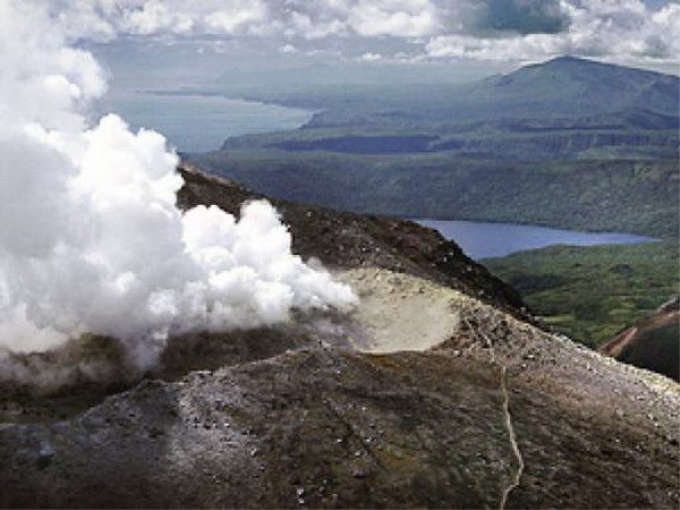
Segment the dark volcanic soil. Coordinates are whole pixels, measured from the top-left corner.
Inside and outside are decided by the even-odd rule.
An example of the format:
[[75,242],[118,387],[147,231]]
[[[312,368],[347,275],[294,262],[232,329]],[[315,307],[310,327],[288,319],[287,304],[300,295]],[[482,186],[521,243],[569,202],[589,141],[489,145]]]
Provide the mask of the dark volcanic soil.
[[[509,317],[471,302],[460,306],[465,327],[435,351],[373,354],[333,348],[306,348],[220,370],[194,372],[176,382],[148,381],[70,420],[48,425],[5,426],[0,431],[0,463],[11,468],[0,471],[2,507],[407,507],[496,508],[518,467],[504,422],[500,366],[508,367],[512,420],[525,466],[520,485],[509,494],[508,507],[621,508],[669,508],[678,506],[677,389],[661,391],[635,371],[559,340],[551,347],[551,338],[533,328],[526,329]],[[495,339],[496,362],[490,363],[490,350],[480,343],[480,334]],[[494,332],[505,331],[505,346]],[[485,321],[496,326],[486,327],[474,321]]]

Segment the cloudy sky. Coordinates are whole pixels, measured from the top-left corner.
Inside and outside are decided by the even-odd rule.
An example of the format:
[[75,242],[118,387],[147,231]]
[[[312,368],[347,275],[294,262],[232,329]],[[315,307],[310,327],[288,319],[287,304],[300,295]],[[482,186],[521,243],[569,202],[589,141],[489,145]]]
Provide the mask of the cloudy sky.
[[538,61],[562,54],[568,54],[677,72],[680,55],[680,5],[677,0],[60,0],[51,2],[54,18],[74,40],[116,44],[124,37],[165,46],[188,45],[199,55],[218,53],[259,52],[264,55],[313,56],[321,54],[338,60],[420,62],[424,61],[501,63]]

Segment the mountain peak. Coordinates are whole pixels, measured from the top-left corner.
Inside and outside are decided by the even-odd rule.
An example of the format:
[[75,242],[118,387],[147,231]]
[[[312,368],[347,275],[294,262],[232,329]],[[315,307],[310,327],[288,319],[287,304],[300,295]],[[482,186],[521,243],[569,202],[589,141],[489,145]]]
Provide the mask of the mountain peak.
[[505,116],[523,115],[528,117],[598,115],[634,110],[645,110],[667,115],[677,112],[679,80],[676,76],[566,55],[543,62],[524,66],[511,73],[488,79],[474,91],[482,100],[494,102],[494,111],[502,111]]
[[588,73],[592,72],[611,73],[616,75],[629,77],[634,76],[652,78],[678,78],[672,76],[654,71],[624,66],[616,64],[569,55],[562,55],[546,61],[525,66],[510,74],[520,73],[529,69],[538,70],[548,70],[553,71],[557,69],[570,70],[568,71],[581,70]]
[[543,63],[546,64],[550,64],[577,63],[598,63],[598,62],[571,55],[563,55],[554,58]]

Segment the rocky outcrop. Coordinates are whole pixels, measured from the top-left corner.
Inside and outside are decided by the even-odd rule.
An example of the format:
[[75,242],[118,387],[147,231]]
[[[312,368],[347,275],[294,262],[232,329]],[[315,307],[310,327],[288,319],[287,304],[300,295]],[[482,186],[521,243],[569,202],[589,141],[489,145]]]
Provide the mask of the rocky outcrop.
[[445,138],[432,144],[430,150],[434,152],[447,151],[457,151],[461,154],[476,154],[480,157],[506,158],[518,160],[526,159],[528,154],[534,160],[554,160],[575,159],[589,155],[593,151],[610,151],[621,156],[629,157],[638,153],[653,154],[660,159],[672,159],[678,157],[678,138],[674,131],[625,131],[602,129],[575,131],[548,128],[542,129],[535,129],[526,134],[517,135],[512,132],[499,137],[477,136],[460,137],[456,136]]
[[657,154],[661,157],[671,159],[678,156],[678,138],[672,128],[666,131],[626,131],[607,127],[579,130],[552,128],[524,130],[532,134],[515,135],[515,131],[522,131],[513,127],[503,136],[490,137],[483,135],[452,136],[441,138],[423,135],[383,136],[341,136],[308,140],[292,140],[267,144],[265,148],[274,148],[290,152],[322,151],[345,154],[414,154],[453,151],[463,154],[475,154],[481,157],[502,157],[522,160],[530,153],[532,159],[558,160],[576,158],[594,150],[615,150],[623,154],[627,151],[642,151]]
[[623,362],[660,373],[680,382],[680,296],[676,296],[662,305],[654,312],[620,333],[613,339],[601,346],[599,350],[605,354]]

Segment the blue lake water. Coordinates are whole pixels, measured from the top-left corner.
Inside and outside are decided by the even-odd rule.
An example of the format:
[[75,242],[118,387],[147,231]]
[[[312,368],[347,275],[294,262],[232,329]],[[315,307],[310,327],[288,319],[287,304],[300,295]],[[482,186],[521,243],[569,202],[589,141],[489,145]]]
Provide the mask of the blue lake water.
[[115,112],[122,116],[134,130],[144,127],[155,130],[163,134],[178,151],[192,153],[206,152],[218,149],[227,137],[298,128],[309,120],[314,112],[275,105],[208,95],[183,95],[136,92],[114,94],[106,97],[105,102],[98,107],[102,113]]
[[645,242],[652,242],[657,239],[623,233],[591,232],[583,232],[509,223],[493,223],[466,221],[426,220],[416,220],[420,224],[438,230],[445,238],[453,240],[463,249],[466,254],[475,260],[480,260],[485,258],[502,257],[516,252],[541,248],[553,245],[590,246],[613,244],[635,244]]

